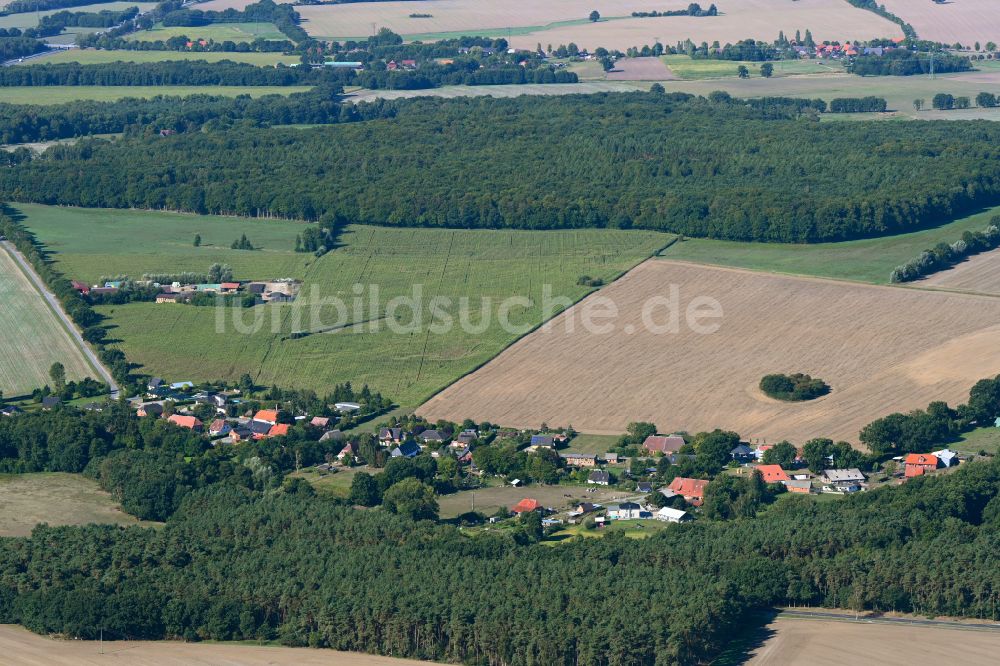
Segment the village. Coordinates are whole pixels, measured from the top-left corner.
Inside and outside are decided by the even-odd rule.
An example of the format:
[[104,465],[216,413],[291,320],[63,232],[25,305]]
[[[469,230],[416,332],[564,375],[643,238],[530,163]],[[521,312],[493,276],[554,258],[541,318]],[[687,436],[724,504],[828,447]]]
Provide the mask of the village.
[[122,277],[122,279],[106,280],[93,285],[77,280],[72,281],[72,286],[77,292],[94,300],[114,297],[129,291],[130,300],[153,300],[156,304],[171,303],[190,303],[200,295],[210,297],[246,297],[252,299],[252,304],[279,302],[292,302],[296,297],[301,285],[301,281],[290,278],[283,278],[264,281],[243,281],[189,282],[174,280],[164,284],[150,279],[134,281]]

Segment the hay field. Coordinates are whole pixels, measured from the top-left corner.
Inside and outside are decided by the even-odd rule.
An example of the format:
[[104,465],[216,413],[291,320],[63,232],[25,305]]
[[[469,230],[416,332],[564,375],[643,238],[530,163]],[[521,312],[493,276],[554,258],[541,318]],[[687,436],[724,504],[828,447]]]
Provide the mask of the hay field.
[[[305,29],[313,36],[339,39],[363,37],[372,33],[372,25],[389,28],[405,37],[429,39],[434,35],[483,34],[489,36],[510,36],[511,44],[519,48],[533,48],[538,42],[555,44],[574,42],[587,49],[601,46],[624,49],[634,45],[653,44],[656,38],[666,44],[687,39],[732,42],[749,37],[773,40],[780,29],[793,35],[796,29],[810,29],[817,40],[903,36],[898,26],[870,12],[855,8],[840,0],[737,0],[719,8],[725,13],[717,17],[685,17],[631,18],[632,11],[664,10],[672,7],[656,0],[596,0],[585,6],[574,0],[552,0],[528,4],[515,0],[427,0],[423,2],[373,2],[298,7]],[[605,20],[593,24],[586,20],[590,10],[598,10]],[[432,14],[432,18],[408,18],[414,12]],[[230,0],[217,0],[204,6],[212,9],[219,1],[228,4]]]
[[138,519],[121,511],[110,494],[100,489],[97,483],[78,474],[58,473],[30,473],[32,474],[0,475],[0,536],[28,536],[36,524],[44,522],[52,526],[81,525],[93,523],[130,525],[139,524]]
[[1000,44],[1000,7],[995,0],[952,0],[940,5],[928,0],[880,0],[880,4],[912,25],[920,38],[952,44],[957,42],[970,47],[976,40],[984,44],[990,41]]
[[[432,418],[487,420],[513,426],[571,424],[582,433],[619,434],[630,421],[653,421],[662,431],[731,429],[754,441],[788,439],[799,444],[812,437],[825,436],[856,442],[860,427],[887,413],[925,407],[930,401],[943,399],[957,405],[977,379],[1000,373],[1000,299],[953,293],[871,286],[709,267],[652,259],[597,294],[617,307],[618,317],[598,321],[611,327],[602,334],[586,333],[580,315],[592,297],[515,344],[477,372],[467,376],[427,402],[418,412]],[[833,388],[831,395],[805,403],[784,403],[766,398],[756,386],[763,375],[777,372],[803,372],[825,379]],[[681,320],[677,333],[655,334],[643,322],[642,313],[653,297],[667,298],[676,287]],[[696,297],[715,298],[724,313],[714,334],[698,334],[685,324],[684,313]],[[661,304],[650,311],[653,323],[666,323],[666,308]]]
[[934,274],[913,284],[919,286],[927,286],[967,292],[1000,295],[1000,249],[974,256],[948,270]]
[[174,641],[105,641],[101,644],[95,641],[62,640],[41,636],[15,625],[0,625],[0,662],[25,666],[102,666],[108,664],[127,664],[131,666],[215,666],[238,664],[242,666],[270,666],[276,664],[294,664],[304,666],[413,666],[432,663],[365,654],[305,648],[294,648],[228,643],[186,643]]
[[65,366],[67,380],[78,380],[89,376],[97,378],[97,374],[89,365],[76,343],[44,299],[4,247],[0,252],[0,339],[0,390],[8,397],[29,392],[50,382],[49,369],[54,362],[60,362]]
[[622,58],[615,63],[615,68],[605,75],[608,80],[640,81],[664,81],[673,80],[677,78],[661,58],[653,57],[641,57],[637,58]]
[[780,616],[765,628],[764,632],[768,637],[763,644],[751,651],[747,666],[795,666],[803,663],[812,666],[839,666],[846,663],[892,666],[937,666],[943,664],[960,664],[971,666],[995,664],[1000,635],[997,631],[976,630],[969,625],[955,626],[915,626],[834,620],[788,618]]

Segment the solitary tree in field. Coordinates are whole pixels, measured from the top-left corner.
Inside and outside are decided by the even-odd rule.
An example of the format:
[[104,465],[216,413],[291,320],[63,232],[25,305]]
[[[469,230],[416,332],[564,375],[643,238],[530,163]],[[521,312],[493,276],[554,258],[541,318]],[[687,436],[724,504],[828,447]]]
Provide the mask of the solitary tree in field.
[[761,76],[765,78],[769,78],[772,76],[774,67],[772,63],[767,62],[760,65],[760,72]]
[[749,71],[747,67],[743,65],[740,65],[737,70],[739,78],[744,79],[749,78]]
[[200,234],[196,234],[193,243],[194,247],[199,247],[201,244],[202,240]]
[[987,51],[991,53],[997,50],[997,44],[991,41],[986,43],[985,47]]
[[664,87],[659,83],[653,83],[650,87],[650,93],[661,94],[665,93]]
[[590,13],[589,18],[590,22],[597,22],[600,20],[600,16],[599,11],[595,10]]
[[52,381],[57,390],[61,390],[65,383],[65,367],[59,362],[54,362],[50,368],[49,374]]
[[919,98],[913,100],[913,105],[915,110],[919,112],[922,108],[924,104],[924,100]]

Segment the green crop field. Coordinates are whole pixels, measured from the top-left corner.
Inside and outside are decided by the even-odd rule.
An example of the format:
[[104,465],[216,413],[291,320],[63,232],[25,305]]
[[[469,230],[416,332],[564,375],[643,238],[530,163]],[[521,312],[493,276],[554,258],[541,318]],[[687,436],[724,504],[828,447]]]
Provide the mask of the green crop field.
[[76,380],[89,376],[97,378],[97,374],[90,366],[70,334],[6,249],[0,249],[0,299],[3,303],[0,313],[0,340],[5,341],[0,347],[0,390],[7,397],[23,394],[50,383],[49,369],[57,360],[65,366],[67,379]]
[[883,284],[888,282],[892,269],[942,241],[951,243],[959,239],[965,230],[982,231],[987,227],[991,218],[1000,213],[1000,206],[935,228],[894,236],[837,243],[823,243],[811,245],[747,243],[701,239],[690,239],[675,243],[665,250],[662,256],[671,259],[781,273],[816,276]]
[[23,12],[0,17],[0,28],[18,28],[23,29],[38,26],[38,18],[48,16],[61,11],[84,12],[119,11],[136,6],[142,11],[152,10],[156,3],[148,2],[138,2],[116,1],[73,7],[67,10],[57,9],[38,12]]
[[[293,277],[305,280],[300,296],[294,305],[267,305],[236,313],[264,319],[258,331],[248,324],[239,333],[229,311],[217,322],[217,309],[182,305],[142,303],[99,308],[113,326],[111,337],[118,339],[131,360],[143,364],[148,372],[170,378],[206,379],[233,378],[249,371],[259,383],[327,390],[335,382],[367,383],[406,406],[416,406],[428,396],[496,355],[519,335],[504,331],[499,322],[500,301],[514,295],[531,298],[531,305],[516,304],[509,311],[512,324],[526,328],[541,323],[543,288],[551,284],[551,294],[576,301],[590,290],[575,283],[582,274],[610,280],[665,246],[672,236],[657,233],[592,230],[543,232],[471,231],[353,227],[341,237],[342,246],[319,259],[292,250],[302,224],[125,211],[96,211],[21,205],[26,224],[52,252],[61,269],[69,275],[91,279],[103,273],[203,270],[214,260],[230,263],[239,279]],[[405,332],[390,331],[386,318],[392,298],[413,295],[416,284],[425,307],[422,320]],[[453,302],[445,307],[457,324],[447,332],[431,332],[429,302],[432,297],[449,297]],[[342,299],[347,310],[342,321],[331,304],[320,308],[316,320],[312,318],[311,296]],[[375,318],[377,330],[366,324],[290,339],[292,331],[323,331],[339,323],[352,323]],[[229,250],[227,245],[242,233],[265,250],[250,252]],[[469,298],[469,326],[458,326],[459,298]],[[406,325],[413,320],[405,306],[397,309],[395,320]],[[355,285],[364,285],[361,313],[355,311]],[[197,232],[210,247],[195,248],[191,241]]]
[[261,66],[275,65],[279,63],[290,64],[300,62],[297,56],[278,53],[258,52],[207,52],[161,51],[106,50],[92,49],[71,49],[58,51],[50,55],[25,61],[22,65],[51,64],[74,62],[86,65],[114,62],[134,62],[138,63],[176,61],[199,61],[216,62],[227,60]]
[[193,40],[212,40],[216,42],[232,41],[237,42],[248,42],[256,39],[275,40],[285,40],[289,39],[272,23],[218,23],[205,26],[175,26],[165,27],[159,24],[148,30],[142,31],[129,35],[129,39],[141,41],[164,41],[172,37],[185,36]]
[[[662,57],[673,73],[683,80],[694,80],[738,77],[737,70],[740,65],[746,66],[752,78],[760,77],[760,62],[701,59],[693,59],[686,55],[667,55]],[[773,62],[773,77],[777,77],[808,74],[823,74],[843,72],[843,66],[837,61],[783,60]]]
[[140,98],[149,98],[159,95],[169,96],[218,95],[234,97],[240,95],[249,95],[256,97],[272,94],[286,95],[309,90],[311,86],[259,86],[255,87],[239,86],[36,86],[0,88],[3,100],[10,103],[43,105],[62,104],[81,100],[114,101],[127,97]]

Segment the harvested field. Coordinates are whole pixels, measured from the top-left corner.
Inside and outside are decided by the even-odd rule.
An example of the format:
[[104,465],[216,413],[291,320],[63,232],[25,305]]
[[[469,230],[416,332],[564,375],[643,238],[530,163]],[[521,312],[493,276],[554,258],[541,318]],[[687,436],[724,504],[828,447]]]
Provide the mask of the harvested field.
[[986,665],[996,663],[996,653],[1000,645],[1000,633],[949,626],[913,626],[833,620],[779,618],[767,626],[765,631],[770,637],[750,654],[749,666],[791,666],[801,664],[816,666],[837,666],[846,663],[910,666],[936,666],[940,664]]
[[109,664],[128,664],[132,666],[217,666],[225,664],[239,664],[243,666],[262,666],[278,664],[294,664],[304,666],[410,666],[431,663],[365,654],[313,649],[218,643],[188,643],[161,641],[102,641],[60,640],[41,636],[14,625],[0,625],[0,653],[6,662],[23,666],[91,666]]
[[8,397],[27,393],[50,382],[49,369],[57,360],[65,366],[67,380],[78,380],[90,376],[98,379],[97,373],[88,364],[77,344],[38,291],[5,248],[0,248],[0,300],[3,304],[0,314],[0,339],[6,342],[0,346],[0,390]]
[[[487,3],[480,0],[427,0],[416,5],[411,2],[380,2],[303,6],[297,9],[304,20],[303,26],[311,35],[324,38],[361,38],[371,33],[373,24],[378,28],[386,27],[410,39],[431,39],[452,35],[474,34],[510,38],[511,44],[519,48],[534,48],[538,42],[556,44],[574,42],[585,48],[607,47],[624,49],[634,45],[653,44],[657,38],[665,44],[684,40],[734,42],[748,37],[773,40],[780,29],[791,35],[797,29],[810,29],[817,40],[903,36],[898,26],[870,12],[855,8],[840,0],[744,0],[721,8],[725,14],[715,17],[685,17],[631,18],[632,11],[662,10],[672,8],[656,0],[596,0],[584,8],[575,0],[550,0],[526,5],[515,0],[497,0]],[[233,0],[215,0],[205,5],[206,9],[229,6]],[[590,10],[597,10],[605,20],[595,23],[586,20]],[[432,18],[410,18],[417,8],[420,13],[432,14]]]
[[976,40],[984,44],[990,41],[1000,43],[1000,10],[995,0],[956,0],[940,4],[927,0],[881,0],[880,4],[912,25],[920,38],[952,44],[957,42],[970,47]]
[[920,286],[928,286],[968,292],[992,294],[1000,295],[1000,249],[974,256],[950,269],[935,274],[914,284]]
[[94,523],[131,525],[140,523],[136,518],[121,511],[111,496],[99,488],[97,483],[78,474],[58,473],[32,473],[34,474],[0,475],[0,536],[28,536],[37,523],[47,523],[51,526],[80,525]]
[[677,79],[662,59],[657,57],[641,57],[639,58],[624,58],[616,62],[615,69],[606,74],[606,78],[610,80],[641,81],[664,81]]
[[[471,419],[528,427],[571,423],[578,431],[601,434],[620,434],[630,421],[653,421],[662,431],[731,429],[754,441],[787,439],[800,444],[812,437],[826,436],[856,442],[860,427],[887,413],[925,407],[933,399],[958,404],[976,380],[1000,372],[1000,352],[995,343],[1000,330],[1000,298],[852,284],[651,260],[512,346],[490,363],[431,399],[419,411],[430,418]],[[806,403],[783,403],[764,397],[756,386],[763,375],[776,372],[803,372],[826,380],[832,387],[832,394]],[[722,318],[702,320],[702,324],[718,324],[717,332],[699,335],[684,319],[699,297],[715,299],[722,309]],[[614,317],[594,319],[605,331],[586,333],[581,312],[603,312],[600,296],[618,311]],[[656,333],[643,320],[662,327],[668,324],[668,307],[679,313],[676,332]]]

